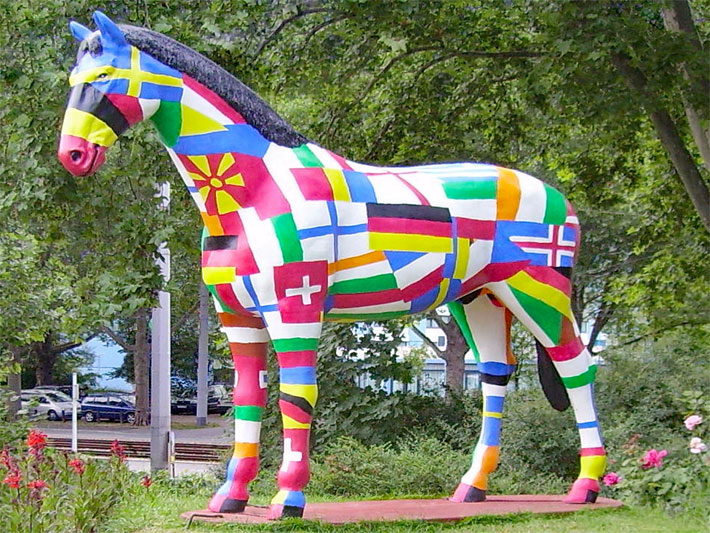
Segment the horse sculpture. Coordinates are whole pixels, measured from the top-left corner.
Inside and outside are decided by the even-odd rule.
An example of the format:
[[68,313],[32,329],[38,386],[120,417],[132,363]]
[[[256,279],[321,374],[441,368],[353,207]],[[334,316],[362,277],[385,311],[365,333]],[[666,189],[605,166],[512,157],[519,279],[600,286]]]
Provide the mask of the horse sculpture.
[[593,399],[594,364],[582,341],[570,307],[571,273],[579,243],[579,222],[567,200],[555,189],[524,173],[486,164],[463,163],[391,168],[354,163],[309,141],[296,132],[252,91],[207,58],[165,36],[143,28],[117,25],[100,12],[95,12],[96,33],[73,21],[70,25],[73,35],[81,42],[59,144],[59,159],[74,176],[87,176],[102,166],[107,148],[133,124],[150,118],[200,211],[205,226],[202,241],[202,272],[230,345],[235,371],[235,442],[225,481],[209,502],[209,510],[222,513],[243,512],[249,496],[246,485],[257,476],[261,419],[266,401],[266,347],[271,341],[278,357],[284,452],[269,517],[302,516],[306,500],[302,492],[309,479],[309,433],[318,394],[315,364],[322,321],[380,320],[430,310],[446,303],[478,360],[484,400],[482,434],[474,449],[472,462],[451,499],[459,502],[484,501],[488,476],[498,465],[500,428],[506,385],[516,366],[508,344],[513,316],[530,330],[540,345],[543,383],[557,408],[572,405],[581,437],[581,472],[564,501],[571,503],[595,502],[606,459]]

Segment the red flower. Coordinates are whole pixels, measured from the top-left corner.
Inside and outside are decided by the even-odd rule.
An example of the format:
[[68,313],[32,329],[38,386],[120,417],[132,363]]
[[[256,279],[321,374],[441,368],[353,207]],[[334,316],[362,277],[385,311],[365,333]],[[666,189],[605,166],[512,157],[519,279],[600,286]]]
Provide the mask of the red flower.
[[3,448],[0,454],[0,462],[3,466],[9,470],[14,470],[14,461],[7,448]]
[[47,435],[36,430],[32,429],[29,434],[26,440],[27,445],[33,450],[40,450],[46,446],[46,441]]
[[77,458],[70,460],[68,464],[73,469],[75,473],[80,475],[83,474],[84,470],[84,463],[81,459]]
[[122,463],[126,458],[125,448],[122,446],[118,440],[114,440],[111,445],[110,450],[111,454],[117,456]]
[[152,484],[153,483],[151,478],[147,475],[146,475],[142,478],[141,483],[144,487],[149,488]]
[[16,472],[11,472],[3,479],[2,483],[7,485],[8,487],[18,489],[19,485],[22,480],[22,476]]
[[27,484],[27,487],[33,490],[37,490],[38,491],[48,487],[47,483],[43,480],[39,479],[32,481]]

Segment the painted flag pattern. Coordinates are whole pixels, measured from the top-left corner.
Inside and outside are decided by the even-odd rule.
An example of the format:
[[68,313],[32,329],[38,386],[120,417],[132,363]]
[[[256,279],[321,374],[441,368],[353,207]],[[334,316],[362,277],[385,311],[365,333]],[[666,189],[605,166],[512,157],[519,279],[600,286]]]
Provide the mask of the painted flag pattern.
[[[470,467],[453,498],[469,502],[485,498],[488,474],[496,468],[505,386],[516,365],[508,345],[512,316],[527,326],[549,353],[570,395],[582,441],[581,475],[567,498],[574,503],[595,498],[605,456],[593,401],[594,364],[582,343],[570,306],[570,273],[579,246],[579,222],[570,204],[558,190],[522,172],[488,164],[462,163],[401,167],[378,167],[354,162],[308,141],[275,143],[265,131],[288,127],[258,98],[241,111],[213,89],[179,69],[180,59],[161,60],[127,41],[121,29],[97,11],[98,35],[73,22],[72,28],[84,51],[69,80],[73,87],[62,131],[60,159],[73,173],[91,173],[103,160],[103,153],[129,125],[150,118],[203,218],[202,273],[230,344],[235,368],[235,446],[225,482],[208,505],[215,512],[241,512],[248,498],[247,484],[256,476],[260,427],[265,401],[267,342],[271,342],[278,356],[284,454],[271,516],[301,516],[306,501],[302,491],[308,480],[309,433],[317,398],[316,354],[323,321],[379,320],[426,311],[447,304],[479,361],[484,384],[483,431]],[[186,64],[217,68],[193,51],[172,50],[171,54],[191,54]],[[149,33],[151,54],[160,56],[160,34]],[[95,154],[84,164],[84,152]]]

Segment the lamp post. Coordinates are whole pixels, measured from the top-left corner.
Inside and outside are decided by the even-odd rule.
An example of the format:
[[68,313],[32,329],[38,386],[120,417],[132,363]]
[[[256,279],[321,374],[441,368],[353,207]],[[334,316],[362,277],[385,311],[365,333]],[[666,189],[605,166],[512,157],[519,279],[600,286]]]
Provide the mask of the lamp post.
[[[158,294],[158,306],[152,310],[151,365],[151,427],[150,431],[151,471],[169,469],[169,433],[171,429],[171,360],[171,322],[170,318],[171,308],[170,292],[161,290]],[[165,242],[159,248],[160,257],[157,261],[164,283],[170,280],[170,251]],[[167,181],[159,185],[158,196],[163,198],[159,208],[163,210],[168,209],[170,201],[170,186]]]

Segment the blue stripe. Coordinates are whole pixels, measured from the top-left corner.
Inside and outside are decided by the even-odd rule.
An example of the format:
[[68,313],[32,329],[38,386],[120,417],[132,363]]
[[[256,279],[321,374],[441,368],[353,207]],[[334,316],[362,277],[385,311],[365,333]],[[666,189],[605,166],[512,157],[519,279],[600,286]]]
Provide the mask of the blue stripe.
[[321,226],[319,227],[302,229],[298,230],[299,238],[304,239],[326,235],[333,234],[332,226]]
[[410,313],[415,313],[423,311],[432,305],[435,301],[439,291],[438,285],[424,294],[412,300],[410,309]]
[[491,412],[502,413],[504,405],[504,397],[500,396],[485,396],[485,406],[484,411]]
[[150,99],[159,99],[165,101],[179,102],[182,97],[182,87],[177,87],[151,83],[152,82],[141,82],[139,98]]
[[129,85],[129,81],[123,77],[118,79],[111,79],[104,81],[94,80],[96,81],[91,82],[91,85],[106,94],[119,94],[123,95],[127,93]]
[[371,183],[366,175],[359,172],[348,170],[343,170],[343,174],[347,184],[352,202],[360,202],[371,203],[376,202],[376,197]]
[[498,362],[479,362],[477,365],[479,372],[491,375],[498,376],[507,376],[515,372],[516,365],[510,365]]
[[361,225],[341,226],[338,227],[338,234],[342,235],[362,233],[367,231],[367,224],[359,224]]
[[[329,211],[331,222],[331,226],[335,228],[338,226],[338,216],[336,207],[333,201],[326,202]],[[339,255],[338,239],[336,238],[333,243],[334,247],[334,256],[336,259]]]
[[178,79],[182,79],[182,74],[178,71],[156,60],[144,52],[140,52],[139,58],[140,64],[140,69],[145,72],[170,76]]
[[198,191],[197,187],[193,186],[187,186],[188,191],[191,193],[197,193]]
[[303,367],[284,367],[280,368],[280,382],[283,384],[289,384],[312,385],[317,383],[315,367],[309,366]]
[[591,422],[587,422],[579,423],[577,425],[578,429],[581,429],[596,428],[599,426],[598,421],[589,421]]
[[390,251],[385,251],[385,255],[393,271],[398,270],[425,255],[424,253],[418,252]]
[[482,444],[489,446],[498,446],[500,441],[501,418],[486,417],[484,420],[481,438]]
[[284,501],[283,505],[288,506],[293,506],[301,508],[305,508],[305,497],[303,492],[297,491],[289,491]]
[[458,296],[461,289],[462,283],[459,279],[452,279],[450,282],[449,288],[447,292],[445,297],[444,302],[450,302],[454,300]]
[[198,135],[182,136],[172,148],[175,152],[185,155],[200,155],[216,153],[236,152],[262,158],[268,149],[270,144],[256,129],[247,124],[226,125],[227,130]]

